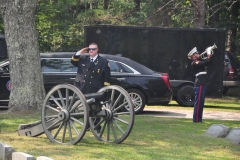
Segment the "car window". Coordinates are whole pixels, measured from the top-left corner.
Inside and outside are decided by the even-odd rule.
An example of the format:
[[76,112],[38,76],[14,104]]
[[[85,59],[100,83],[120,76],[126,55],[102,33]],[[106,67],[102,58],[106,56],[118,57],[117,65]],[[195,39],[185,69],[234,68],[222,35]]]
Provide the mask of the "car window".
[[240,62],[238,58],[237,58],[235,54],[234,56],[234,54],[230,52],[226,52],[226,56],[227,55],[233,69],[234,67],[234,70],[238,70],[240,67]]
[[225,66],[231,67],[231,62],[227,54],[225,54],[224,65],[227,65]]
[[121,67],[122,67],[124,72],[130,73],[134,73],[129,67],[125,65],[120,63]]
[[117,66],[117,62],[111,61],[109,61],[110,67],[110,71],[113,72],[120,72],[120,69],[118,65]]
[[116,61],[110,61],[112,60],[109,61],[110,67],[110,71],[113,72],[129,73],[134,73],[130,68],[122,63],[120,63]]
[[58,59],[42,59],[41,62],[42,72],[46,73],[47,72],[75,72],[77,71],[77,67],[75,67],[71,64],[71,60],[66,58],[60,58]]

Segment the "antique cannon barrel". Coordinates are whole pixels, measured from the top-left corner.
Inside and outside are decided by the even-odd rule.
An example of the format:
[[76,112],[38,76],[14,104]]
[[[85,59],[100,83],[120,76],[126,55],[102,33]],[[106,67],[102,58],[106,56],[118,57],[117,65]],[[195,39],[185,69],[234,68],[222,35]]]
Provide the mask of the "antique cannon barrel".
[[102,92],[93,93],[85,94],[83,95],[87,98],[85,99],[89,99],[93,98],[97,101],[107,101],[109,97],[107,92],[106,91],[102,91]]

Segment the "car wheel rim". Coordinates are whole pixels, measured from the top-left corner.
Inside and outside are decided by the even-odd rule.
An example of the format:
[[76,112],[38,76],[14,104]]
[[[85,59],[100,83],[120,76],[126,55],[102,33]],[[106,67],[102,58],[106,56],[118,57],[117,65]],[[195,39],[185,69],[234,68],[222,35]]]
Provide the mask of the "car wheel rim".
[[[140,95],[135,93],[129,93],[130,96],[134,105],[134,110],[136,111],[140,109],[142,105],[142,99]],[[126,109],[129,110],[128,106],[125,106]],[[124,101],[126,101],[125,98]]]
[[193,95],[191,93],[187,92],[186,92],[182,95],[182,99],[186,102],[192,102],[193,100]]

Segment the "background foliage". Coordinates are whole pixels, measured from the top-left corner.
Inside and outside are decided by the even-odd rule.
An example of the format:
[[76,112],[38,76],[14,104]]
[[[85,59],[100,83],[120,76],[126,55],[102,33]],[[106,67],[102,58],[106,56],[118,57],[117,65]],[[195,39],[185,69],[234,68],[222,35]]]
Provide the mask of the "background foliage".
[[[189,0],[184,1],[180,0],[163,0],[159,1],[153,0],[39,0],[38,9],[36,15],[36,23],[39,36],[40,52],[57,51],[75,51],[82,47],[83,47],[84,37],[83,26],[86,25],[108,24],[115,25],[149,26],[155,26],[171,28],[177,28],[181,27],[190,28],[194,28],[194,7]],[[227,48],[234,53],[240,55],[239,34],[239,12],[240,4],[239,0],[206,0],[206,17],[205,28],[226,28],[228,35],[226,41]],[[4,28],[2,20],[0,18],[0,33],[4,33]]]

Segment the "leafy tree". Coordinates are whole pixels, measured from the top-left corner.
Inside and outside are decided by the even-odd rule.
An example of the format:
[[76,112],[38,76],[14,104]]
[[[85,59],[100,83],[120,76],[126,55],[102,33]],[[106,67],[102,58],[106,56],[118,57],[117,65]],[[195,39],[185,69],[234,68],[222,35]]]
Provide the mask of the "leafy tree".
[[81,34],[82,30],[82,26],[78,26],[76,23],[76,19],[79,13],[86,9],[84,5],[79,5],[77,0],[67,1],[68,0],[57,1],[39,0],[39,4],[36,17],[37,21],[37,28],[39,36],[40,48],[41,52],[53,51],[57,51],[76,50],[76,46],[79,46],[79,42],[81,45],[83,38]]
[[100,12],[100,16],[105,14],[98,10],[98,1],[88,0],[83,1],[79,0],[61,0],[57,1],[39,0],[39,4],[36,17],[37,21],[37,27],[39,35],[40,48],[41,52],[54,51],[75,51],[82,47],[83,47],[84,39],[83,26],[87,24],[96,24],[101,20],[98,15]]
[[237,26],[238,22],[239,0],[188,0],[184,1],[180,0],[163,0],[159,1],[151,0],[85,0],[61,0],[55,1],[43,0],[39,0],[36,20],[39,37],[40,48],[41,52],[52,51],[75,51],[82,47],[84,42],[84,34],[83,29],[84,25],[106,24],[119,25],[148,26],[154,26],[174,28],[180,27],[215,28],[225,28],[230,31],[231,47],[233,50],[238,49],[236,44],[239,36]]
[[239,30],[239,23],[240,1],[232,1],[210,0],[206,0],[207,8],[208,8],[206,12],[207,23],[206,26],[212,28],[224,28],[226,29],[228,34],[227,35],[226,44],[227,44],[226,48],[233,53],[238,54],[236,53],[240,54],[239,37],[240,37]]

